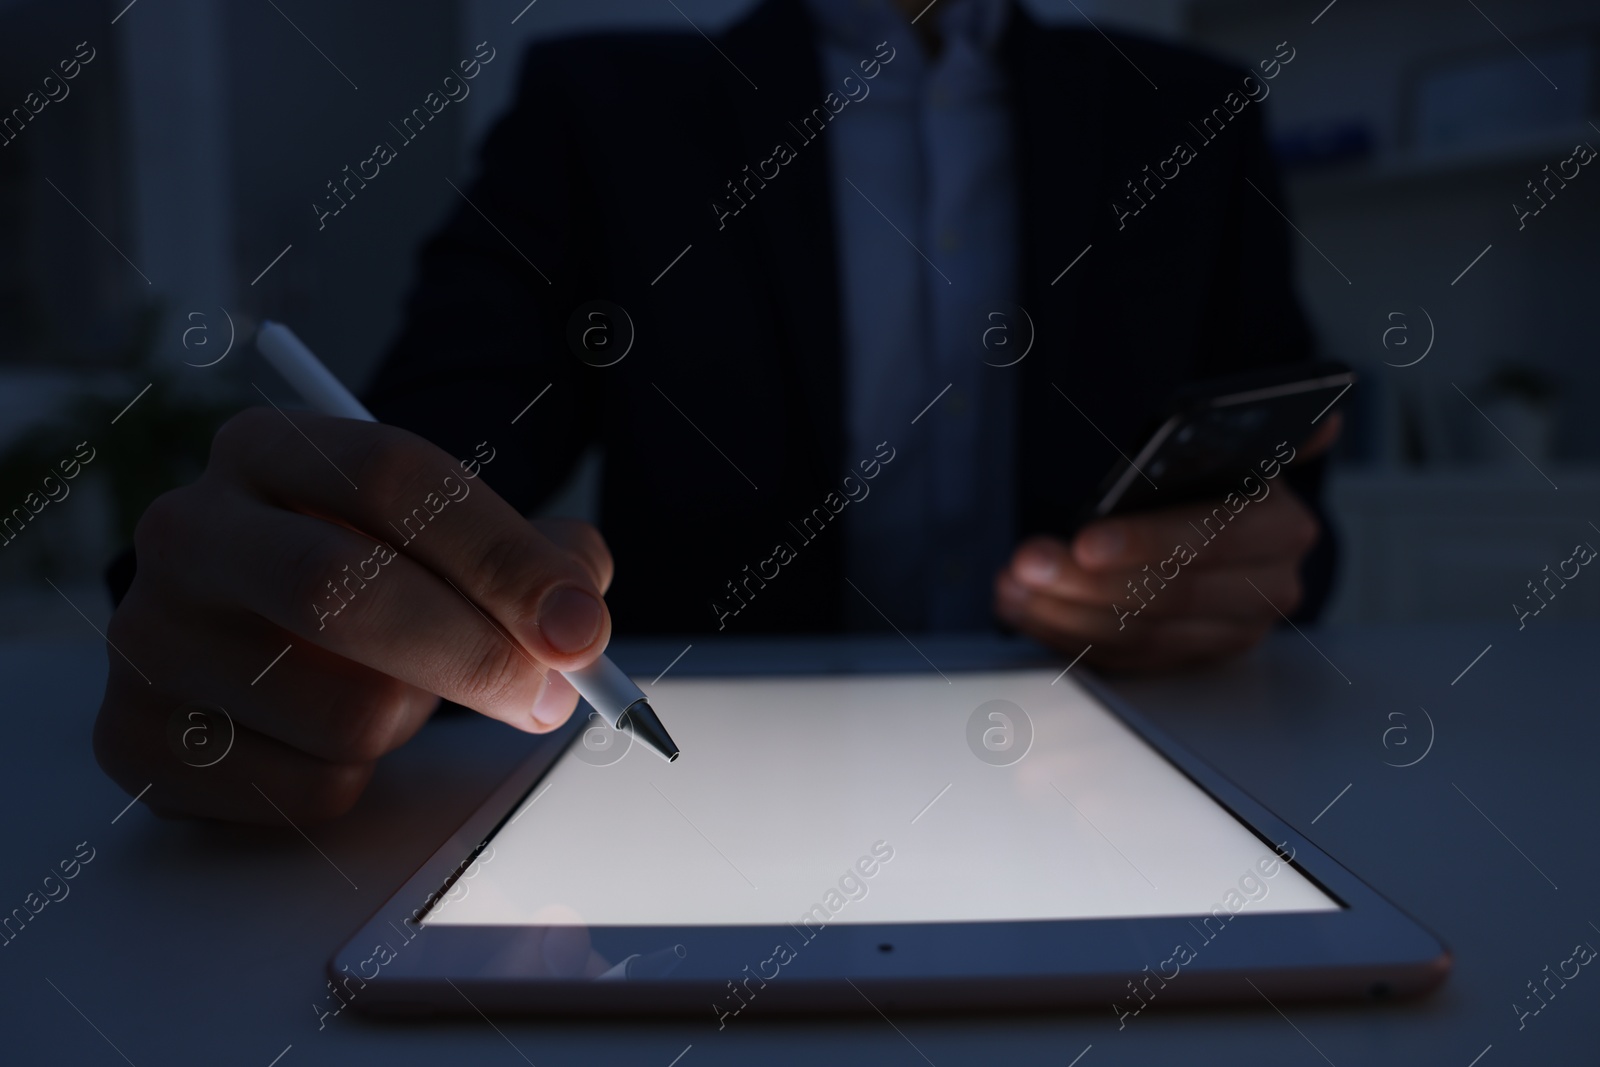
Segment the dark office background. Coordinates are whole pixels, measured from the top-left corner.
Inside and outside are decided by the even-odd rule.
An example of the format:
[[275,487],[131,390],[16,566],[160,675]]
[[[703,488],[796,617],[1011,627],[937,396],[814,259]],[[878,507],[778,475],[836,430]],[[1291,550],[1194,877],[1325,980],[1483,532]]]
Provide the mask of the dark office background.
[[[639,26],[714,31],[749,5],[738,0],[486,0],[276,0],[109,0],[0,0],[0,114],[9,114],[85,42],[95,53],[68,88],[0,147],[0,456],[0,508],[21,501],[49,450],[87,438],[98,456],[73,486],[73,506],[46,508],[28,534],[0,552],[0,633],[81,635],[83,622],[47,578],[99,623],[110,609],[98,577],[143,501],[192,470],[225,413],[283,389],[247,343],[248,326],[266,316],[289,322],[347,382],[364,383],[395,330],[417,243],[455,206],[478,140],[506,101],[526,41],[597,29]],[[1600,170],[1586,167],[1520,230],[1514,203],[1533,203],[1527,188],[1586,142],[1600,146],[1600,9],[1590,0],[1337,0],[1310,23],[1326,0],[1033,0],[1035,15],[1187,42],[1252,65],[1287,41],[1296,58],[1272,83],[1266,114],[1286,172],[1301,290],[1324,352],[1359,368],[1331,492],[1347,555],[1333,620],[1509,619],[1509,597],[1582,538],[1600,538],[1600,426],[1591,406],[1600,389],[1594,330],[1600,231]],[[483,39],[497,50],[464,102],[449,107],[320,233],[312,203]],[[1550,611],[1600,617],[1600,584],[1577,583]],[[106,422],[147,384],[162,418]],[[557,509],[582,514],[592,499],[581,473]],[[1145,91],[1136,78],[1105,92]]]

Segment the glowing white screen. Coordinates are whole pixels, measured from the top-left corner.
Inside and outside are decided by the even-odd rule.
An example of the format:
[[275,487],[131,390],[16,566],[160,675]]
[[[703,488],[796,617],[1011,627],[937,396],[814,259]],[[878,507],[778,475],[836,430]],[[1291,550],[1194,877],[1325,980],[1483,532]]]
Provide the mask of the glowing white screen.
[[[820,903],[833,924],[1199,915],[1231,902],[1243,912],[1336,910],[1339,906],[1197,787],[1073,681],[1049,671],[920,675],[667,680],[648,689],[652,704],[683,751],[671,766],[636,742],[613,764],[586,763],[577,740],[425,921],[442,924],[730,925],[794,923]],[[1016,756],[1024,724],[1004,721],[976,711],[996,699],[1024,710],[1034,735],[1025,755],[1007,767],[984,762]]]

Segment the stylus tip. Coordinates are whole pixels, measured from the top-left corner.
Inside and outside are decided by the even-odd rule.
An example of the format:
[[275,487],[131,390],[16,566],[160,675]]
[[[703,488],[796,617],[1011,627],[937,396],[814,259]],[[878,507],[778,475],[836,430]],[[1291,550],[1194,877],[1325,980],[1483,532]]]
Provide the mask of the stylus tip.
[[624,718],[635,736],[653,748],[669,762],[674,762],[680,754],[679,749],[647,702],[640,699],[627,709]]

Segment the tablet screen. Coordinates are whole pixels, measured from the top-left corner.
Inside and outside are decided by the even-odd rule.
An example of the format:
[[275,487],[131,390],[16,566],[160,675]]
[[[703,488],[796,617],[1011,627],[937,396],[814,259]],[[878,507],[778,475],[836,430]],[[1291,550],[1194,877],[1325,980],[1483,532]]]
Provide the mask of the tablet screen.
[[953,922],[1204,915],[1221,906],[1232,912],[1333,911],[1340,907],[1074,681],[1047,670],[966,673],[728,678],[666,680],[646,691],[683,753],[670,765],[644,746],[604,728],[597,717],[527,796],[424,922],[463,925],[675,926],[800,923],[808,916],[830,923]]

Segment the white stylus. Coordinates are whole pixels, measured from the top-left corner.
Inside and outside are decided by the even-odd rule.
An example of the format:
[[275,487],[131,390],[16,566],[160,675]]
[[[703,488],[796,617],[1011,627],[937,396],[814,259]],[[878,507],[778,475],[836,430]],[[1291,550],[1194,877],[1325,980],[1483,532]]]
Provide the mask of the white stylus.
[[[378,421],[287,326],[266,320],[257,331],[256,346],[267,360],[311,406],[324,414],[369,422]],[[561,672],[576,691],[614,728],[621,729],[624,718],[634,734],[672,762],[680,752],[637,685],[603,654],[586,668]]]

